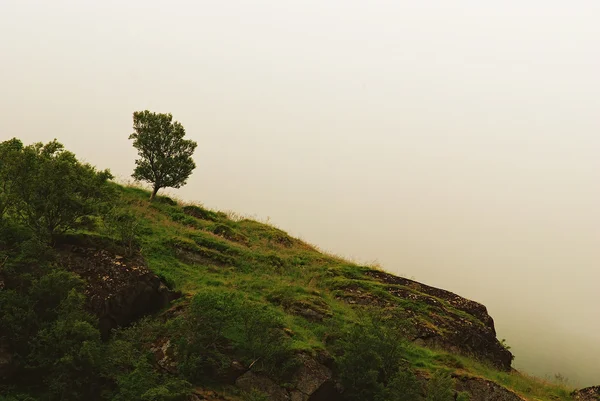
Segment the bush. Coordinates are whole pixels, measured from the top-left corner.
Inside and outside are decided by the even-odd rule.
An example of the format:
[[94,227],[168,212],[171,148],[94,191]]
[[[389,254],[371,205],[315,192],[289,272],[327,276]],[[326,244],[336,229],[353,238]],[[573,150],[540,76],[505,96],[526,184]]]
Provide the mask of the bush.
[[282,377],[295,366],[296,362],[292,355],[291,342],[282,329],[284,325],[280,314],[267,306],[244,302],[240,313],[242,334],[241,341],[237,341],[237,349],[256,370],[263,371],[272,376],[278,376]]
[[232,293],[222,292],[207,292],[196,295],[192,301],[188,313],[174,325],[173,335],[178,337],[176,344],[181,360],[180,371],[186,378],[194,382],[201,382],[212,379],[221,374],[230,364],[232,359],[225,353],[230,343],[226,336],[226,331],[234,322],[237,317],[240,299]]
[[14,139],[0,144],[0,149],[4,149],[5,157],[0,166],[0,175],[4,180],[0,196],[1,215],[7,213],[15,216],[32,230],[41,239],[45,241],[53,240],[55,236],[76,227],[83,218],[90,215],[96,215],[113,195],[107,181],[113,177],[108,170],[98,171],[90,165],[80,163],[71,152],[65,151],[63,145],[55,140],[46,144],[38,143],[24,147],[19,140]]
[[421,386],[413,371],[400,369],[396,373],[391,379],[387,386],[385,387],[383,400],[390,401],[413,401],[420,400],[422,392]]
[[430,379],[427,384],[426,391],[426,401],[454,401],[454,382],[452,378],[448,373],[441,370],[437,370]]
[[222,291],[209,291],[198,294],[193,298],[188,313],[172,325],[173,335],[178,337],[176,342],[181,361],[180,369],[185,377],[195,382],[217,380],[230,366],[234,356],[253,369],[276,375],[283,375],[292,367],[295,360],[292,355],[291,340],[282,332],[283,324],[279,315],[267,306],[245,300],[239,294]]
[[104,215],[104,227],[108,235],[115,238],[121,246],[123,246],[128,256],[131,256],[138,247],[138,239],[141,231],[140,222],[136,215],[132,212],[121,206],[122,207],[113,207],[109,212]]
[[[375,400],[383,400],[401,386],[415,383],[409,373],[404,372],[408,369],[401,365],[402,359],[407,350],[408,344],[406,340],[402,335],[402,331],[391,322],[384,320],[380,317],[364,316],[360,322],[352,327],[342,336],[337,345],[339,355],[336,359],[336,367],[347,398],[349,401],[370,399]],[[410,387],[409,393],[417,391],[418,387]]]
[[84,297],[72,289],[66,298],[61,303],[57,312],[57,318],[39,331],[31,340],[31,351],[27,358],[27,367],[43,375],[45,383],[54,399],[67,400],[80,400],[95,395],[96,387],[99,383],[99,367],[103,352],[100,340],[100,333],[96,327],[95,320],[83,310]]
[[156,372],[146,358],[140,357],[134,364],[134,368],[126,373],[119,375],[117,380],[118,390],[112,399],[114,401],[182,401],[187,400],[191,393],[191,385],[185,381],[169,375],[162,375]]
[[[0,292],[0,337],[3,347],[7,347],[12,355],[11,370],[18,379],[19,389],[32,394],[42,391],[45,401],[95,399],[102,380],[99,370],[102,363],[103,347],[95,318],[87,313],[84,308],[85,298],[81,293],[83,282],[74,274],[55,268],[47,261],[52,255],[47,246],[34,239],[25,241],[9,252],[10,257],[3,262],[2,276],[5,286]],[[15,389],[14,398],[26,400],[27,396],[16,396],[20,392]]]

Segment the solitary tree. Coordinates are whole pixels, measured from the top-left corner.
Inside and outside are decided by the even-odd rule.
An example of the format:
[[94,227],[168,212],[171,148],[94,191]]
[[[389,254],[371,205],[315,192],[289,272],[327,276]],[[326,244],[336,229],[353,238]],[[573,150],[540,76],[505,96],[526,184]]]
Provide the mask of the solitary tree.
[[136,167],[132,176],[137,180],[145,181],[152,184],[153,189],[150,199],[154,199],[159,189],[167,187],[179,188],[184,185],[196,166],[191,156],[197,146],[196,142],[184,139],[185,133],[184,127],[178,121],[172,122],[172,114],[153,113],[147,110],[133,113],[133,127],[135,132],[128,138],[134,140],[133,145],[138,151],[139,158],[136,162]]

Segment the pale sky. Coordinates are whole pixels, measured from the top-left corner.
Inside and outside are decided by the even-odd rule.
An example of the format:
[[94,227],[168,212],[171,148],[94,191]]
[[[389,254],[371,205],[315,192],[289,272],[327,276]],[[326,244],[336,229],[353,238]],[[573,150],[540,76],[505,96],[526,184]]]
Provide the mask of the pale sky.
[[386,270],[455,292],[485,304],[517,357],[515,366],[540,375],[562,373],[581,385],[600,384],[600,7],[600,1],[449,1],[307,0],[131,1],[0,0],[0,141],[15,136],[27,142],[58,139],[81,158],[126,179],[132,172],[136,154],[129,140],[133,110],[170,111],[199,145],[195,155],[198,167],[184,189],[169,192],[182,199],[199,201],[212,208],[233,211],[266,220],[324,249],[363,262],[378,261]]

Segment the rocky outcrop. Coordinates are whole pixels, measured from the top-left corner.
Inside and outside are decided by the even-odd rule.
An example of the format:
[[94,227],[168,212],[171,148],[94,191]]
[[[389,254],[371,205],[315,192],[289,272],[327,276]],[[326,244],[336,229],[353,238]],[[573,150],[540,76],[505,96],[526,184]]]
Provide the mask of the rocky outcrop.
[[[466,299],[448,291],[428,286],[414,281],[379,271],[371,270],[364,274],[388,287],[383,287],[390,295],[401,299],[406,303],[419,306],[419,310],[414,310],[409,307],[404,308],[406,314],[413,326],[410,334],[413,340],[428,346],[441,347],[450,351],[460,353],[490,362],[500,369],[505,370],[510,370],[513,356],[497,339],[493,320],[484,306],[476,302]],[[394,303],[360,288],[347,288],[346,300],[351,303],[366,304],[381,306],[390,306]],[[426,311],[422,310],[425,305]]]
[[301,354],[300,358],[302,362],[301,366],[295,373],[291,381],[293,388],[290,395],[292,401],[304,401],[335,400],[339,394],[333,382],[332,372],[328,367],[314,359]]
[[322,363],[315,359],[305,355],[300,355],[301,365],[296,371],[289,382],[289,386],[285,388],[278,385],[272,380],[264,375],[250,371],[246,372],[236,380],[236,386],[245,391],[257,390],[267,395],[269,400],[278,401],[337,401],[341,400],[341,394],[333,379],[332,371]]
[[99,319],[99,327],[103,338],[107,338],[111,330],[117,327],[125,326],[144,316],[155,312],[166,306],[172,300],[180,295],[168,289],[161,279],[149,270],[140,256],[125,257],[111,252],[107,250],[74,246],[63,246],[60,251],[59,262],[67,269],[76,273],[82,277],[86,283],[85,291],[90,311],[97,315]]
[[172,374],[176,374],[178,364],[175,358],[175,350],[169,338],[160,338],[150,349],[154,357],[155,363],[163,370]]
[[502,386],[488,380],[476,377],[457,377],[456,386],[456,390],[460,392],[464,391],[470,394],[470,401],[526,401],[524,398]]
[[579,401],[596,401],[600,400],[600,386],[592,386],[594,387],[589,387],[574,391],[572,394],[573,399]]
[[267,395],[269,400],[274,401],[290,401],[290,394],[284,389],[276,384],[273,380],[264,375],[263,375],[249,371],[237,379],[236,386],[247,392],[258,391]]

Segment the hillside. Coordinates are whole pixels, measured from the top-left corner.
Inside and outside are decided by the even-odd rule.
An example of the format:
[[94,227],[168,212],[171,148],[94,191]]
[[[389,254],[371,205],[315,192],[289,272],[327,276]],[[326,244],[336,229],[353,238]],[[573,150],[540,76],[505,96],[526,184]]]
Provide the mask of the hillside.
[[[93,342],[101,349],[93,362],[103,366],[74,367],[64,372],[68,380],[82,380],[96,389],[85,396],[92,399],[197,400],[237,399],[308,400],[408,399],[448,396],[474,400],[571,400],[571,390],[511,370],[512,355],[506,346],[497,340],[493,320],[482,305],[449,292],[325,254],[275,227],[163,197],[149,203],[149,192],[139,188],[112,185],[119,212],[100,217],[56,240],[48,257],[52,264],[75,274],[84,281],[78,287],[85,297],[84,306],[103,341]],[[54,379],[44,378],[36,388],[23,375],[42,372],[23,363],[19,342],[4,327],[0,327],[3,357],[0,361],[1,385],[9,399],[82,399],[78,392],[53,398],[46,394]],[[3,251],[9,262],[19,250],[18,241],[4,241]],[[8,268],[0,272],[3,291],[16,284]],[[108,355],[107,361],[99,361],[101,355]]]

